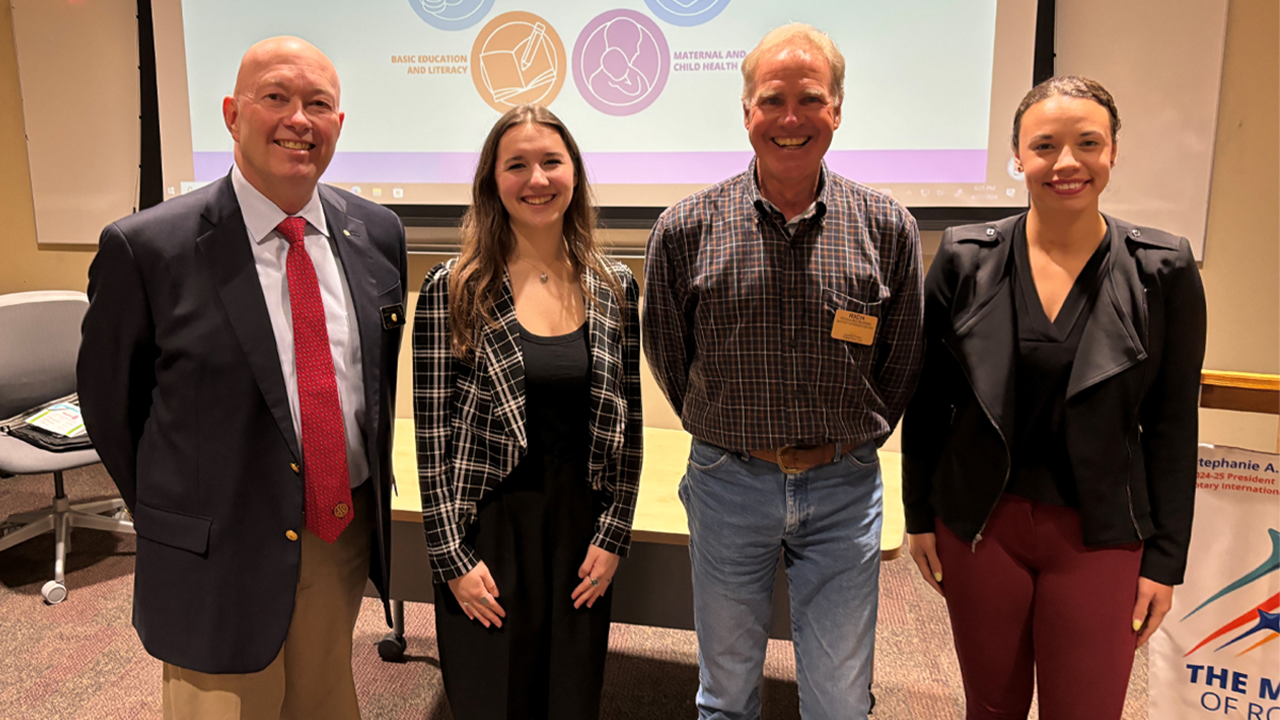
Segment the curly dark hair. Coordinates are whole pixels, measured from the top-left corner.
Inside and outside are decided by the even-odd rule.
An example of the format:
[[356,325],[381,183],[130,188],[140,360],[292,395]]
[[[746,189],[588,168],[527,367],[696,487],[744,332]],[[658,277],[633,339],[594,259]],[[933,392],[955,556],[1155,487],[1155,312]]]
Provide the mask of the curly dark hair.
[[1064,96],[1092,100],[1107,110],[1110,120],[1111,137],[1114,142],[1121,125],[1117,107],[1113,97],[1099,82],[1082,76],[1066,75],[1052,77],[1036,85],[1024,96],[1015,113],[1011,141],[1012,148],[1016,151],[1019,147],[1021,122],[1024,114],[1031,106],[1055,96]]

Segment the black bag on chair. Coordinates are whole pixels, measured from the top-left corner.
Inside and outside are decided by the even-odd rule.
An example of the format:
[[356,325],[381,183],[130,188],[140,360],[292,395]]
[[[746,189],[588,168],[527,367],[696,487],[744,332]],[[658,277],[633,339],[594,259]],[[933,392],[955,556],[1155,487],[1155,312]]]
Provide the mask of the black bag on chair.
[[5,426],[0,426],[0,430],[15,438],[19,439],[42,450],[53,452],[65,452],[90,449],[93,447],[91,439],[84,433],[70,437],[49,431],[26,422],[25,418],[32,417],[37,413],[52,406],[63,403],[76,404],[78,398],[73,395],[33,409],[23,414]]
[[54,452],[63,452],[90,449],[94,446],[87,435],[69,437],[51,432],[35,426],[24,423],[8,429],[8,435],[26,442],[43,450]]

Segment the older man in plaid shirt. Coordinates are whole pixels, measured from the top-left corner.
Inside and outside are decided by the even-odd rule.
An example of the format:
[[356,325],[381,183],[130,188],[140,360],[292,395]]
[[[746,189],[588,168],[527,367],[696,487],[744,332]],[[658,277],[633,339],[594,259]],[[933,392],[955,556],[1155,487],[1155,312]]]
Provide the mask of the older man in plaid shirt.
[[756,156],[747,171],[687,198],[662,214],[648,242],[643,327],[648,359],[660,386],[694,440],[680,495],[688,513],[701,684],[697,699],[701,719],[758,718],[774,571],[779,551],[785,551],[802,717],[846,720],[866,717],[878,594],[881,487],[876,449],[895,427],[913,390],[922,358],[922,266],[916,222],[895,200],[829,171],[822,161],[842,114],[844,59],[826,35],[806,25],[788,25],[770,32],[743,62],[745,122]]

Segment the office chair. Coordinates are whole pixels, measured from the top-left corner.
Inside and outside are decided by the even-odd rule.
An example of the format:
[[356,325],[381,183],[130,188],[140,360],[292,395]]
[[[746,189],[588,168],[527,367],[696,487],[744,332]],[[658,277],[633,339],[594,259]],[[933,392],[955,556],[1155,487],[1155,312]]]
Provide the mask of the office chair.
[[[0,418],[9,418],[5,426],[21,423],[29,410],[75,392],[75,372],[82,319],[89,305],[86,295],[78,292],[44,291],[0,295]],[[132,534],[134,530],[120,499],[72,505],[65,493],[63,471],[100,462],[97,453],[91,449],[60,452],[47,451],[5,433],[0,433],[0,476],[53,473],[54,483],[53,506],[41,510],[10,515],[0,526],[0,552],[51,530],[55,536],[54,579],[43,585],[41,593],[48,604],[60,603],[68,596],[64,580],[65,555],[70,551],[70,533],[72,526]]]

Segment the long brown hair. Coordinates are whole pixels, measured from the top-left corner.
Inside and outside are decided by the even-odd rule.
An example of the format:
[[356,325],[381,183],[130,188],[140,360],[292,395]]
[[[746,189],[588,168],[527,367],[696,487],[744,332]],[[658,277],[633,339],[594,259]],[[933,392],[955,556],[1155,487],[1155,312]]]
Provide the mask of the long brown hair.
[[[495,176],[499,142],[508,130],[520,125],[535,124],[555,130],[564,142],[573,166],[575,183],[573,195],[565,212],[563,233],[573,268],[580,278],[587,269],[593,271],[613,293],[620,307],[625,303],[625,295],[618,279],[607,269],[595,238],[596,212],[581,153],[574,139],[560,119],[543,106],[521,105],[511,109],[496,122],[483,144],[472,186],[472,201],[462,220],[462,244],[458,259],[449,277],[449,315],[454,356],[468,362],[474,353],[480,324],[494,325],[493,307],[505,282],[505,262],[516,244],[508,213],[500,197]],[[589,301],[597,302],[584,285]]]

